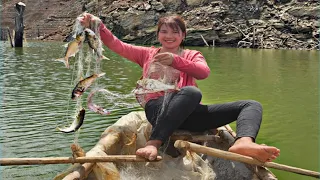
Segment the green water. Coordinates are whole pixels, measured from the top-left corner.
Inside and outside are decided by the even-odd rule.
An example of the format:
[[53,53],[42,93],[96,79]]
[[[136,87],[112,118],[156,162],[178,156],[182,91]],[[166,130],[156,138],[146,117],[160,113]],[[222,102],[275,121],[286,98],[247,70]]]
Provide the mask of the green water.
[[[319,96],[318,92],[319,72],[319,51],[263,50],[221,48],[189,47],[201,51],[206,58],[212,71],[210,77],[197,83],[203,93],[203,103],[218,103],[246,99],[253,99],[261,102],[264,108],[263,121],[257,142],[275,146],[281,149],[281,156],[274,162],[316,171],[319,171]],[[62,56],[64,52],[63,42],[27,42],[24,48],[11,48],[8,43],[0,42],[0,81],[1,85],[0,142],[0,157],[38,157],[71,156],[70,144],[76,140],[87,152],[95,145],[104,129],[113,123],[123,115],[140,108],[121,107],[116,109],[110,116],[101,116],[87,110],[85,121],[79,133],[73,134],[64,134],[57,131],[56,127],[62,125],[68,125],[74,112],[76,103],[70,100],[71,92],[73,88],[76,71],[74,66],[75,60],[71,58],[71,69],[66,69],[61,62],[52,61]],[[107,74],[98,81],[100,86],[114,92],[121,94],[128,94],[135,87],[135,83],[141,75],[140,67],[105,49],[104,54],[111,59],[102,61],[101,70]],[[32,166],[0,166],[2,180],[21,180],[51,179],[70,165],[34,165]],[[282,171],[270,169],[281,180],[312,180],[313,178]],[[124,102],[133,103],[132,99],[123,99]],[[85,108],[86,92],[83,98]],[[231,126],[235,128],[234,122]]]

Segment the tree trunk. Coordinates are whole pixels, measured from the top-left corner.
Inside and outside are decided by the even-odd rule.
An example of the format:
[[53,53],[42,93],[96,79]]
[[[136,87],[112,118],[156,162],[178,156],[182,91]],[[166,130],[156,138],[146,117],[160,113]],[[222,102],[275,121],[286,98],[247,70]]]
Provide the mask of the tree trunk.
[[16,4],[17,16],[15,18],[15,41],[14,46],[17,47],[23,47],[23,29],[24,31],[23,17],[25,6],[25,4],[21,2],[20,2]]

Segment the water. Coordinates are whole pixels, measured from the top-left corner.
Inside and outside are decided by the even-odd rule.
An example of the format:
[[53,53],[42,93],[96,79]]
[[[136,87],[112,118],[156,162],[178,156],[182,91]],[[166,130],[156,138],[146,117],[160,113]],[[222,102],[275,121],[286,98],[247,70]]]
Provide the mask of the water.
[[[261,102],[264,108],[263,121],[257,142],[275,146],[281,149],[281,156],[274,162],[316,171],[319,171],[319,98],[318,91],[319,51],[266,50],[220,48],[188,47],[192,49],[200,50],[205,56],[212,71],[210,77],[197,83],[203,93],[203,104],[227,102],[242,99],[254,99]],[[80,132],[73,134],[65,134],[56,130],[57,126],[70,124],[77,103],[70,100],[71,93],[76,72],[73,59],[70,60],[71,69],[66,69],[63,64],[52,60],[62,57],[64,50],[63,43],[57,42],[27,42],[24,48],[11,48],[8,43],[0,42],[0,80],[1,86],[0,157],[62,157],[71,156],[70,145],[76,140],[85,151],[89,150],[95,145],[103,131],[123,115],[135,110],[142,110],[138,107],[129,108],[123,107],[117,108],[110,116],[102,116],[87,110],[85,120]],[[141,67],[111,52],[106,48],[104,54],[112,60],[102,60],[101,69],[107,75],[98,79],[99,86],[120,94],[128,94],[135,86],[135,82],[141,77]],[[30,179],[34,180],[51,179],[70,165],[33,165],[31,166],[0,166],[1,172],[1,179],[8,180]],[[310,180],[314,178],[271,169],[274,174],[280,179],[301,180]],[[90,90],[84,94],[83,101],[84,108],[86,97]],[[127,99],[125,103],[131,103],[132,99]],[[230,125],[235,129],[235,123]]]

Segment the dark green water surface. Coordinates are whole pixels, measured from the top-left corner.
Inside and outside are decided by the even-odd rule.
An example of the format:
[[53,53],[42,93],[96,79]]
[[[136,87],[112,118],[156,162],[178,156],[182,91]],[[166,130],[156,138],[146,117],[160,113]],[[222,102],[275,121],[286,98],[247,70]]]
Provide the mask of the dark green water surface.
[[[253,99],[262,103],[264,109],[263,122],[256,142],[278,147],[281,151],[281,155],[275,162],[319,172],[319,51],[267,50],[221,48],[187,47],[201,51],[206,58],[211,70],[211,76],[204,80],[198,81],[199,88],[203,91],[203,104],[227,102],[244,99]],[[62,57],[64,50],[63,43],[57,42],[27,42],[24,48],[11,48],[8,43],[0,42],[0,95],[1,99],[0,124],[0,154],[1,158],[15,157],[19,158],[28,157],[62,157],[71,156],[70,144],[76,141],[87,151],[95,145],[104,130],[122,116],[134,110],[142,110],[138,107],[124,107],[116,108],[110,116],[103,116],[87,111],[85,121],[79,133],[64,134],[56,130],[57,126],[70,124],[77,102],[70,100],[76,74],[75,58],[71,58],[71,69],[66,69],[62,63],[52,60]],[[98,80],[99,86],[119,94],[129,94],[142,73],[139,66],[111,52],[105,48],[104,54],[111,60],[103,60],[101,64],[101,70],[107,74]],[[34,165],[32,166],[0,166],[0,178],[4,180],[35,180],[51,179],[70,165]],[[313,178],[282,171],[270,169],[281,180],[312,180]],[[122,99],[121,101],[128,103],[135,103],[133,99]],[[84,104],[89,91],[83,97]],[[235,123],[230,125],[235,129]]]

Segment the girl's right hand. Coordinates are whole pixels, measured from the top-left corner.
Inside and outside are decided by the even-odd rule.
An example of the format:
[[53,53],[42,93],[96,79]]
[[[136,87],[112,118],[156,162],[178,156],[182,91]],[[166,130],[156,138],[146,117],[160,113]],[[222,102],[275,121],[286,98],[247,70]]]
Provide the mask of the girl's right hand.
[[96,25],[101,23],[101,20],[97,17],[89,13],[88,13],[84,12],[86,13],[81,14],[77,19],[81,24],[84,28],[88,28],[90,29],[94,27]]

